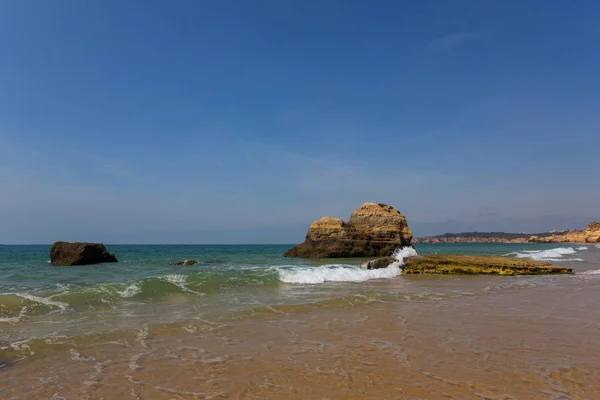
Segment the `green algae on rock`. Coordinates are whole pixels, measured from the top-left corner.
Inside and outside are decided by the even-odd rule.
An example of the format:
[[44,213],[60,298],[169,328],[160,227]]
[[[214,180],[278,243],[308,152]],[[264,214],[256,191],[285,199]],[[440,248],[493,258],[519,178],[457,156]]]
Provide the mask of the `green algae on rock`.
[[570,274],[573,272],[571,268],[559,267],[553,266],[549,263],[541,261],[493,256],[476,256],[433,254],[431,255],[409,257],[404,259],[403,274],[463,274],[474,275],[481,274],[504,275],[523,275],[546,274]]
[[[545,274],[571,274],[573,269],[553,266],[549,263],[541,261],[492,256],[478,256],[456,255],[433,254],[421,256],[412,256],[404,259],[403,274],[451,274],[474,275],[484,274],[499,275],[522,275]],[[361,267],[365,269],[372,269],[385,268],[397,260],[392,257],[383,257],[363,263]]]

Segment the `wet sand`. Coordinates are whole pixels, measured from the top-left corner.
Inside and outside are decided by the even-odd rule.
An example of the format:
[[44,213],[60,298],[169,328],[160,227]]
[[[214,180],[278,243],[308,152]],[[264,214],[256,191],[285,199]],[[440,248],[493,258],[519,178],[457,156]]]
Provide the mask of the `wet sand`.
[[67,339],[56,350],[41,352],[0,370],[0,398],[7,399],[317,399],[598,399],[600,393],[600,275],[546,277],[543,285],[526,285],[495,290],[496,286],[517,278],[529,283],[532,278],[514,277],[469,277],[409,278],[423,287],[446,287],[449,292],[462,287],[460,295],[401,301],[396,300],[352,301],[294,308],[268,307],[258,312],[225,317],[212,321],[197,321],[181,326],[164,325],[75,344]]

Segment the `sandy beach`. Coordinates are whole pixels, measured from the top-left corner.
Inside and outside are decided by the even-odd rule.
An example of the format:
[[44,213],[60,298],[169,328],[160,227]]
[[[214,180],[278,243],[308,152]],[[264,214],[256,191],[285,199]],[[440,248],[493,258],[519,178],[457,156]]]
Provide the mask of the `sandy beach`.
[[[99,333],[76,337],[57,335],[19,345],[25,358],[1,369],[0,397],[11,400],[38,399],[282,399],[591,399],[600,397],[600,310],[596,306],[600,300],[600,250],[594,247],[573,255],[585,261],[565,262],[575,267],[576,274],[566,276],[404,276],[360,282],[311,285],[283,285],[275,290],[281,295],[295,296],[294,290],[329,291],[328,298],[305,304],[282,304],[262,302],[251,307],[206,315],[188,316],[185,321],[163,323],[151,322],[137,328],[100,333],[101,317],[96,321]],[[179,302],[180,307],[189,307],[189,303]],[[4,324],[3,333],[12,329]]]

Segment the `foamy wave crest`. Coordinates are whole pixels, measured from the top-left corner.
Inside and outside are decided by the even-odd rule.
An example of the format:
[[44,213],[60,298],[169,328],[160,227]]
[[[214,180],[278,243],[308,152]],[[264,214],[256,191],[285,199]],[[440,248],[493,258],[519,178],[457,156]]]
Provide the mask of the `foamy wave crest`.
[[594,275],[599,274],[600,276],[600,270],[587,270],[589,271],[585,271],[577,273],[579,275]]
[[545,261],[584,261],[579,258],[564,258],[564,256],[576,254],[575,248],[570,247],[562,248],[557,248],[545,250],[529,250],[521,252],[515,252],[506,254],[505,256],[510,256],[520,258],[529,258],[534,260]]
[[580,251],[583,250],[588,250],[588,247],[584,246],[579,246],[581,247],[578,247],[575,249]]
[[122,297],[127,298],[132,297],[141,292],[142,290],[138,283],[133,283],[130,285],[122,291],[117,291],[118,294]]
[[182,284],[186,283],[187,279],[187,276],[182,274],[169,274],[159,277],[159,278],[174,284]]
[[400,263],[394,263],[386,268],[371,270],[362,269],[356,266],[342,265],[328,265],[317,267],[277,268],[279,274],[279,278],[282,282],[298,284],[316,284],[328,282],[359,282],[374,279],[382,279],[395,277],[401,275]]
[[405,257],[414,256],[418,255],[415,249],[411,247],[398,248],[392,256],[398,260],[385,268],[368,270],[355,266],[340,264],[333,264],[316,267],[296,267],[286,268],[280,267],[276,269],[282,282],[298,284],[316,284],[328,282],[359,282],[376,279],[387,279],[399,276],[402,273],[401,266]]
[[62,311],[69,311],[68,304],[63,302],[59,301],[52,300],[46,297],[41,297],[25,293],[5,293],[8,294],[12,294],[26,299],[31,301],[35,303],[43,304],[50,307],[56,307]]
[[183,274],[169,274],[158,277],[160,279],[171,283],[175,285],[184,291],[200,295],[204,295],[204,293],[198,292],[190,289],[187,285],[187,276]]
[[404,247],[396,249],[392,256],[402,263],[403,263],[404,258],[412,256],[417,256],[418,254],[416,250],[412,247]]

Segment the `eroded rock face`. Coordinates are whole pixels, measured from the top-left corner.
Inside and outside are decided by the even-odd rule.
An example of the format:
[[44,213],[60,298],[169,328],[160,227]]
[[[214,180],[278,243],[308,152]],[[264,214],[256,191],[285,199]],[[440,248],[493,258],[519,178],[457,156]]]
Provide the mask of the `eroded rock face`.
[[307,237],[314,241],[332,239],[343,239],[346,234],[346,224],[342,219],[325,216],[319,220],[314,222],[310,225]]
[[549,236],[539,237],[534,235],[529,238],[529,242],[536,243],[553,243],[562,242],[562,236]]
[[406,222],[406,217],[393,207],[382,204],[372,203],[365,203],[353,212],[347,223],[338,218],[324,217],[317,221],[313,222],[309,228],[305,241],[286,252],[283,256],[292,257],[317,258],[367,257],[390,256],[397,247],[409,246],[413,235]]
[[529,240],[530,242],[545,243],[600,243],[600,222],[592,222],[587,225],[585,230],[572,230],[560,235],[555,235],[543,237],[532,236]]
[[50,255],[51,263],[55,265],[86,265],[103,263],[118,262],[118,261],[114,254],[109,253],[103,244],[99,243],[62,242],[55,242],[51,248]]
[[585,232],[586,232],[586,241],[589,243],[600,243],[600,222],[596,221],[597,222],[591,222],[591,223],[587,225]]

